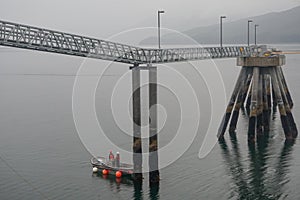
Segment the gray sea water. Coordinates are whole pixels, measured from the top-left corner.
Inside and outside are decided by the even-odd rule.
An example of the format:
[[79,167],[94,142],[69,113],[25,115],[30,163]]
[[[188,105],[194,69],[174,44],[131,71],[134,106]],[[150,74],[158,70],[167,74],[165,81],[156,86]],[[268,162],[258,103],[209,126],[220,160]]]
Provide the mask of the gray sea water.
[[[210,116],[211,102],[209,98],[209,87],[205,83],[203,77],[196,75],[194,67],[199,68],[212,63],[208,61],[199,61],[188,64],[184,63],[170,64],[166,66],[176,69],[188,80],[195,92],[200,110],[200,122],[196,137],[188,148],[179,159],[161,170],[161,183],[155,187],[149,187],[147,174],[142,185],[135,185],[130,180],[122,179],[120,183],[113,178],[104,178],[100,175],[93,174],[89,161],[92,156],[82,143],[78,134],[73,120],[72,105],[72,95],[75,76],[78,69],[83,66],[104,68],[108,66],[108,62],[93,60],[89,61],[79,58],[7,48],[0,48],[0,200],[20,199],[24,200],[43,199],[180,199],[263,199],[269,200],[282,199],[300,199],[300,139],[298,138],[294,145],[286,145],[278,113],[273,113],[269,138],[254,145],[247,145],[247,130],[248,124],[246,114],[241,114],[239,119],[236,139],[230,137],[226,134],[226,143],[217,143],[205,158],[199,159],[198,154],[206,132]],[[96,103],[97,117],[101,124],[105,124],[104,130],[115,143],[125,149],[130,150],[132,145],[130,136],[125,136],[120,128],[115,124],[111,111],[111,96],[115,85],[128,70],[128,66],[121,64],[111,64],[99,83],[96,94]],[[180,113],[177,109],[178,103],[170,91],[162,86],[159,90],[159,102],[168,114],[166,123],[159,136],[160,146],[166,145],[174,136],[180,120],[185,120],[188,115],[180,119]],[[300,55],[287,55],[287,63],[283,68],[295,104],[293,112],[298,128],[300,124]],[[227,98],[231,93],[240,68],[236,66],[236,59],[220,59],[215,62],[224,80]],[[272,45],[284,50],[300,50],[300,45]],[[131,82],[123,83],[129,90],[124,92],[124,96],[131,92]],[[161,73],[159,79],[170,78],[167,74]],[[94,78],[96,74],[88,74],[85,79]],[[158,73],[163,66],[159,66]],[[180,83],[174,87],[181,87]],[[147,97],[144,91],[143,97]]]

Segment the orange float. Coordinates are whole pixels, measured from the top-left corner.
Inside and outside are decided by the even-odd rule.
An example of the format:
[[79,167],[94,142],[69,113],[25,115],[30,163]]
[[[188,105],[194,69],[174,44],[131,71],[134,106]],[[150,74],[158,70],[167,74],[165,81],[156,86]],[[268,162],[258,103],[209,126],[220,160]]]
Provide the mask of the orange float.
[[103,175],[108,175],[109,171],[107,169],[103,169],[102,172]]
[[115,174],[116,177],[119,178],[122,176],[122,172],[121,171],[117,171]]

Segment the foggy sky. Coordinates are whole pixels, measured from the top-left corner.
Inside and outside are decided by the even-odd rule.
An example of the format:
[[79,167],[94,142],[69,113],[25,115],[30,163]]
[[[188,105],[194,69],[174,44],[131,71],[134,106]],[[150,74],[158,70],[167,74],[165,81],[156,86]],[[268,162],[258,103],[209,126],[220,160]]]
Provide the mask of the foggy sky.
[[3,20],[15,22],[67,32],[87,35],[105,39],[113,34],[132,28],[140,28],[144,26],[150,26],[155,27],[157,24],[157,10],[162,9],[167,12],[162,16],[162,23],[164,27],[181,31],[198,26],[218,23],[218,17],[225,14],[228,18],[227,21],[232,21],[240,18],[244,18],[261,14],[285,10],[300,5],[300,0],[209,0],[205,1],[195,0],[117,0],[87,0],[83,1],[67,0],[2,0],[0,11],[0,19]]

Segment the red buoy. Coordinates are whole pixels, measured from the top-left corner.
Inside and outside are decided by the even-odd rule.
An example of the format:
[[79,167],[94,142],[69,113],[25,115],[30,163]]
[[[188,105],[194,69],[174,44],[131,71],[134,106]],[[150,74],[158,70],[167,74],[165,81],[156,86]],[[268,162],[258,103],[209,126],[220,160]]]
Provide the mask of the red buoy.
[[103,169],[102,172],[103,175],[108,175],[109,171],[107,169]]
[[122,176],[122,172],[121,171],[117,171],[115,174],[116,177],[119,178]]

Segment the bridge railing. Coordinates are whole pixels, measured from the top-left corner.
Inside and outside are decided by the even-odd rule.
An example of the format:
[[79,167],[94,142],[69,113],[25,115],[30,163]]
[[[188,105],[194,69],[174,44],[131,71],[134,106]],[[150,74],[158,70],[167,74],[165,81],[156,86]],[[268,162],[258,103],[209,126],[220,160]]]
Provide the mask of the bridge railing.
[[0,21],[0,45],[35,50],[57,53],[78,56],[94,58],[132,64],[162,63],[209,59],[234,57],[243,56],[248,56],[252,53],[250,47],[239,46],[225,47],[222,48],[218,47],[184,48],[158,49],[141,48],[123,44],[103,40],[56,31],[8,22]]
[[245,46],[231,46],[227,47],[222,47],[224,48],[216,47],[209,47],[189,48],[185,48],[163,49],[146,49],[146,54],[148,58],[147,62],[152,63],[157,63],[178,62],[183,61],[202,60],[206,59],[225,58],[244,56],[250,56],[252,51],[251,47]]

